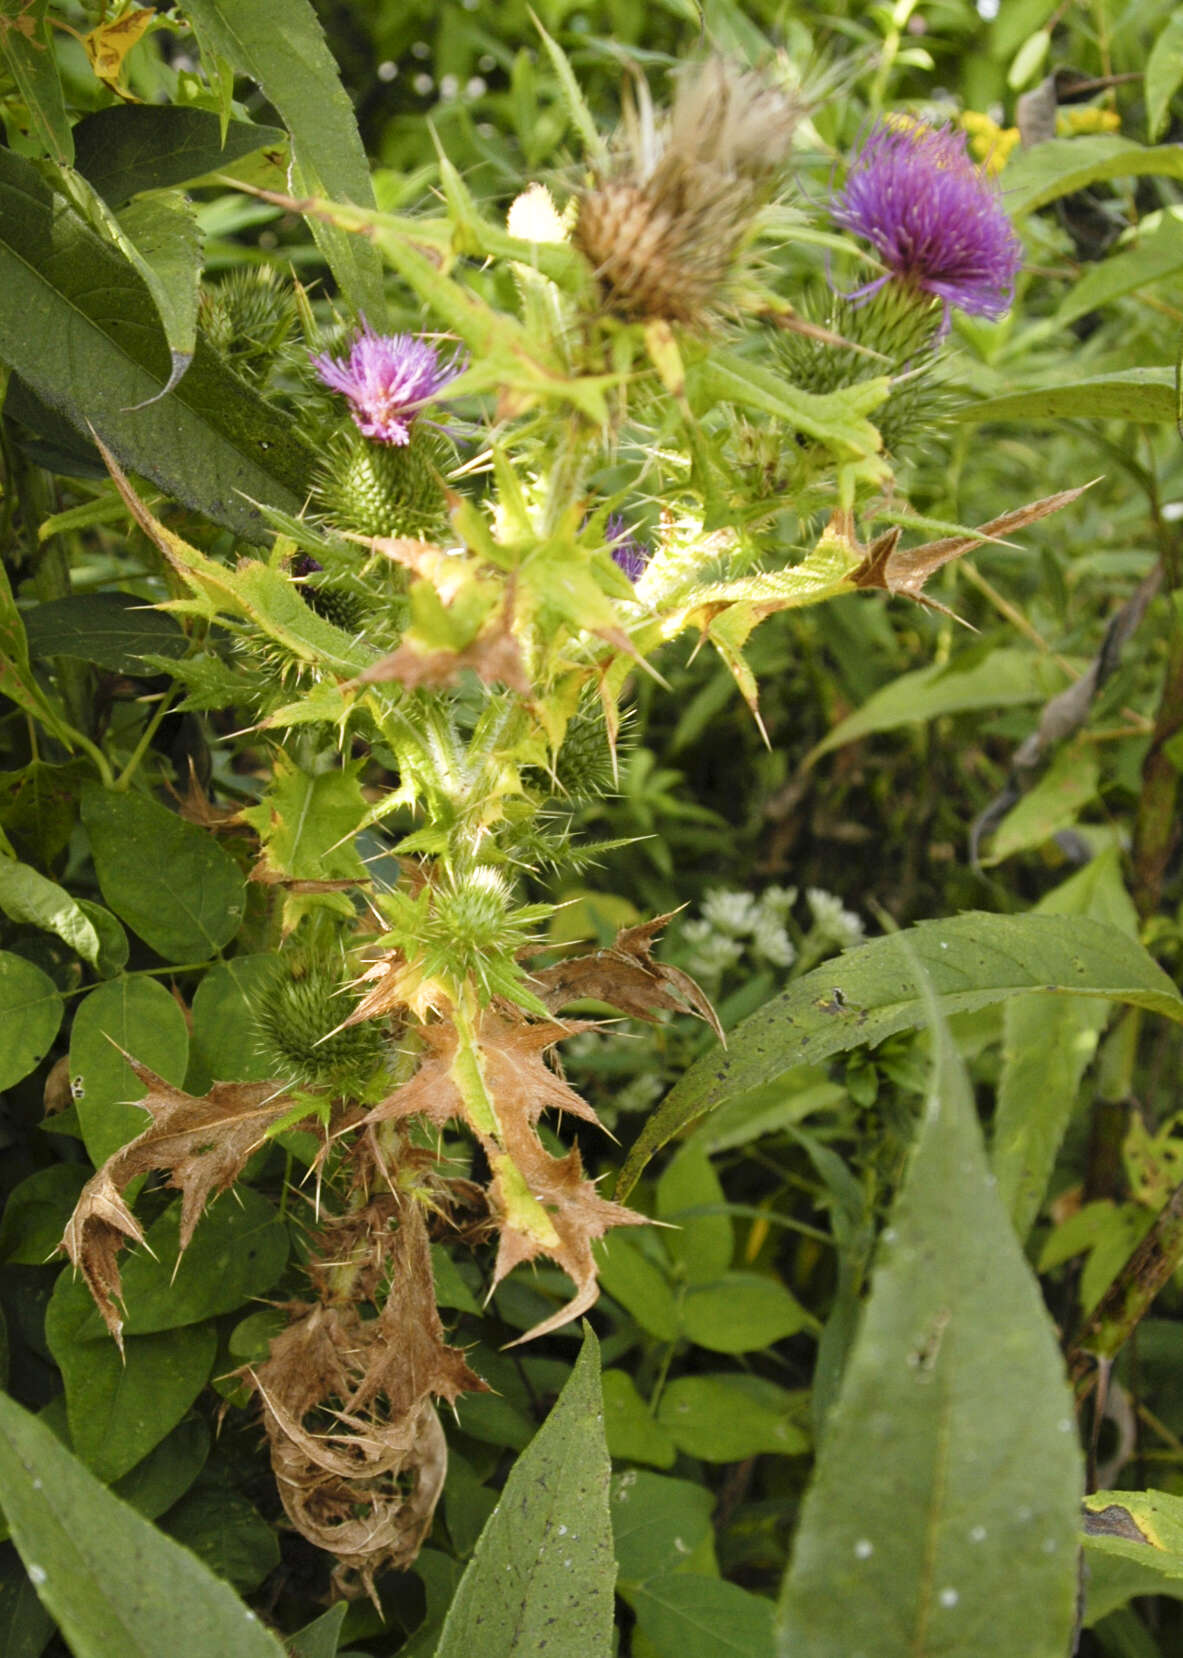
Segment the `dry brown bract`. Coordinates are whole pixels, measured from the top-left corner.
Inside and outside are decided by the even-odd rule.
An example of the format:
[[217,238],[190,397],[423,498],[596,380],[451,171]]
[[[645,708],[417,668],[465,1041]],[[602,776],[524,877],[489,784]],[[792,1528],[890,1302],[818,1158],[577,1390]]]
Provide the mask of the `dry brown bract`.
[[620,930],[611,948],[567,959],[533,974],[533,987],[543,1001],[556,1012],[572,1002],[586,998],[602,1001],[636,1017],[652,1021],[656,1009],[692,1013],[709,1024],[720,1041],[725,1044],[725,1036],[710,1001],[692,977],[679,968],[656,960],[652,954],[652,942],[677,912],[671,912],[643,924]]
[[269,1126],[291,1108],[292,1102],[275,1083],[215,1083],[205,1097],[189,1096],[125,1053],[128,1064],[148,1092],[138,1102],[154,1119],[145,1131],[109,1158],[83,1189],[60,1244],[84,1278],[109,1329],[122,1350],[122,1320],[115,1303],[121,1292],[117,1253],[126,1241],[143,1242],[144,1233],[121,1193],[135,1177],[154,1171],[169,1171],[169,1184],[181,1190],[180,1249],[185,1250],[209,1198],[233,1185],[252,1153],[263,1143]]

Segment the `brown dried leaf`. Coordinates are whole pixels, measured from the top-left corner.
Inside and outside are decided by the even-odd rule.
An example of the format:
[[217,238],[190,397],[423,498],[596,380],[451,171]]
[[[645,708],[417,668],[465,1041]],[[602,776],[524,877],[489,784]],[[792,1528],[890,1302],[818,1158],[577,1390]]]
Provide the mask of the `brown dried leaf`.
[[965,535],[948,537],[916,547],[899,550],[900,528],[894,527],[872,543],[863,562],[848,578],[856,587],[879,588],[932,606],[934,602],[925,598],[922,591],[928,578],[946,564],[986,542],[999,540],[1059,510],[1075,501],[1092,484],[1086,484],[1041,499],[1003,514]]
[[532,974],[533,986],[543,1002],[556,1011],[574,1001],[587,998],[606,1002],[635,1017],[651,1021],[657,1008],[692,1013],[706,1022],[725,1045],[725,1036],[710,1001],[692,977],[679,968],[656,960],[652,954],[652,942],[677,912],[671,912],[648,922],[619,931],[612,947],[562,961]]
[[357,1301],[294,1307],[295,1320],[272,1342],[268,1360],[246,1374],[261,1398],[273,1468],[286,1513],[304,1537],[338,1558],[337,1581],[346,1589],[354,1572],[372,1594],[374,1575],[384,1567],[405,1568],[415,1557],[430,1526],[446,1473],[446,1444],[432,1400],[437,1397],[453,1402],[461,1392],[487,1389],[458,1351],[446,1345],[436,1306],[426,1228],[417,1202],[384,1196],[332,1225],[326,1238],[337,1260],[342,1245],[368,1267],[378,1260],[389,1268],[390,1291],[377,1319],[362,1319]]
[[215,1083],[207,1095],[197,1099],[172,1085],[126,1053],[124,1058],[148,1092],[138,1103],[152,1115],[152,1125],[108,1159],[84,1187],[59,1246],[81,1272],[111,1333],[122,1349],[122,1322],[115,1304],[121,1290],[116,1254],[125,1240],[142,1241],[143,1233],[121,1195],[132,1179],[152,1171],[168,1171],[170,1185],[182,1191],[180,1250],[185,1250],[208,1199],[233,1184],[250,1156],[264,1141],[268,1127],[291,1108],[292,1102],[275,1083]]
[[499,618],[462,651],[421,651],[406,641],[393,653],[374,664],[358,677],[357,684],[397,681],[410,690],[425,685],[435,687],[454,684],[463,669],[472,669],[485,684],[502,683],[525,698],[532,695],[533,687],[526,673],[518,642],[504,618]]

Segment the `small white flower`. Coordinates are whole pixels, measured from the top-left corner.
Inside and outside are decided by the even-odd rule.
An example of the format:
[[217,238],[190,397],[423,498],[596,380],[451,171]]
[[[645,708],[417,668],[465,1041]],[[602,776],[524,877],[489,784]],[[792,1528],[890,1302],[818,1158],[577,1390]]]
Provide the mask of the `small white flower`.
[[773,965],[781,967],[789,967],[796,958],[796,950],[785,929],[775,918],[767,914],[762,914],[758,918],[753,937],[753,950]]
[[718,933],[710,933],[696,946],[689,965],[693,975],[705,978],[720,975],[739,960],[743,953],[743,946],[737,941]]
[[849,947],[861,941],[864,931],[864,923],[855,913],[844,908],[839,897],[822,889],[808,888],[806,894],[806,899],[812,913],[815,925],[824,935],[843,947]]
[[759,907],[768,916],[782,924],[786,921],[797,901],[799,890],[795,887],[784,887],[774,884],[764,889],[760,896]]
[[752,933],[757,922],[757,908],[755,899],[748,893],[717,889],[707,894],[701,907],[703,917],[718,931],[736,937],[741,937]]

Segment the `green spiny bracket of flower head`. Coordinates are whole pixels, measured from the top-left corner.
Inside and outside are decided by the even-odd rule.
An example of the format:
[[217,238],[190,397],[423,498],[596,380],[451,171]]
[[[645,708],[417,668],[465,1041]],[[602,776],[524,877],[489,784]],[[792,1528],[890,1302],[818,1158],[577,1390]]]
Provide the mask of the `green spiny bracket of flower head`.
[[298,578],[302,598],[313,611],[348,634],[355,635],[362,633],[375,614],[376,603],[361,587],[323,574],[319,563],[307,554],[300,554],[291,562],[291,573]]
[[528,989],[528,978],[516,960],[536,935],[535,928],[554,913],[551,904],[515,905],[509,881],[488,864],[474,864],[424,885],[414,897],[399,890],[378,897],[377,905],[393,928],[380,942],[399,948],[423,979],[436,981],[447,987],[449,998],[458,1005],[466,997],[466,987],[474,984],[482,1002],[497,994],[541,1015],[548,1010]]
[[357,999],[348,990],[341,955],[319,954],[293,949],[277,958],[270,977],[253,999],[260,1051],[279,1076],[303,1087],[342,1093],[362,1093],[382,1067],[386,1054],[387,1040],[379,1022],[366,1022],[344,1029],[338,1028],[354,1009]]
[[446,502],[442,479],[451,461],[450,445],[443,435],[419,424],[412,429],[408,443],[399,446],[371,441],[352,428],[336,435],[320,465],[314,484],[314,499],[335,528],[363,536],[429,539],[446,524]]
[[219,283],[203,289],[199,302],[199,320],[210,342],[231,365],[254,380],[264,380],[295,326],[298,311],[291,285],[270,265],[236,270]]
[[598,700],[582,707],[570,721],[555,761],[554,778],[559,793],[575,805],[585,804],[613,792],[617,785],[605,716]]
[[802,111],[797,102],[753,72],[742,72],[716,56],[681,73],[672,109],[664,120],[656,119],[644,81],[638,85],[638,108],[628,111],[612,160],[582,195],[572,241],[592,265],[606,309],[629,320],[665,320],[695,327],[709,324],[735,273],[737,258],[753,227],[756,215],[771,195]]

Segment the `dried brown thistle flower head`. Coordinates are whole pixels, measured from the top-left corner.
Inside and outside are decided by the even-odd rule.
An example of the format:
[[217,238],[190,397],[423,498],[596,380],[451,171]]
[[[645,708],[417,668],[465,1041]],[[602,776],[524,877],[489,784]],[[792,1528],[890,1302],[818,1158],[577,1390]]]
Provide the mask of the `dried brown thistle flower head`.
[[606,308],[629,319],[664,319],[692,325],[704,323],[733,269],[736,255],[759,208],[769,197],[802,111],[798,104],[754,72],[739,70],[721,58],[712,58],[682,75],[672,109],[663,124],[658,124],[643,80],[639,86],[637,107],[627,111],[617,155],[582,196],[572,241],[594,266]]

